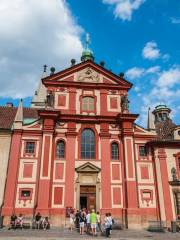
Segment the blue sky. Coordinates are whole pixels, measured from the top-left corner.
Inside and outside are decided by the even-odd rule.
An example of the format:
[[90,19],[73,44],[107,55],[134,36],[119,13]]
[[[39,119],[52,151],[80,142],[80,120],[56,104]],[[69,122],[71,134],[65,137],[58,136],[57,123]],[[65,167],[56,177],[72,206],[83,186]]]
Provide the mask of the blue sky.
[[179,124],[180,102],[180,0],[123,0],[69,0],[65,1],[59,0],[45,0],[41,2],[32,0],[28,3],[24,0],[15,0],[13,5],[10,0],[2,0],[0,11],[0,33],[3,37],[0,41],[0,45],[3,50],[0,50],[0,72],[2,77],[0,83],[2,87],[0,91],[0,105],[5,104],[11,95],[16,105],[19,97],[23,97],[27,106],[42,74],[42,66],[45,62],[48,66],[55,66],[57,71],[68,66],[71,58],[75,58],[79,60],[81,54],[86,31],[90,34],[91,40],[91,47],[94,53],[96,62],[104,60],[107,68],[116,73],[124,72],[127,80],[135,84],[129,94],[131,102],[131,111],[135,113],[140,113],[139,124],[146,125],[146,115],[149,105],[151,108],[160,103],[164,103],[173,109],[172,116],[175,122]]

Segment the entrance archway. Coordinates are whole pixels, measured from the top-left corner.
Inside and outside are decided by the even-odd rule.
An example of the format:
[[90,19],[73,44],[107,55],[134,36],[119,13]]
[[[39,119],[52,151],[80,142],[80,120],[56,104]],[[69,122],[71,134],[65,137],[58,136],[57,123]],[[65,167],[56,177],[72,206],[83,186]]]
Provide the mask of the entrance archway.
[[100,191],[101,193],[100,184],[100,168],[88,162],[77,168],[76,169],[77,175],[75,191],[76,189],[76,209],[80,209],[85,208],[89,210],[93,209],[98,210],[100,209]]

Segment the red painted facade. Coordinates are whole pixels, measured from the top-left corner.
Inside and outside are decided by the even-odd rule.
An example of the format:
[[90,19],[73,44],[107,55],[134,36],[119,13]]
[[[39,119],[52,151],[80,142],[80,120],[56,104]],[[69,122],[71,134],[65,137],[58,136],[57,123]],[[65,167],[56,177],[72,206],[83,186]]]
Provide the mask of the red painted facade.
[[[173,204],[173,197],[172,190],[169,184],[169,180],[166,150],[159,147],[155,147],[147,144],[156,138],[156,134],[139,127],[134,123],[139,115],[130,113],[127,109],[123,109],[122,98],[133,85],[121,77],[117,76],[91,61],[86,61],[47,77],[42,80],[48,91],[52,91],[54,101],[52,105],[38,111],[39,118],[34,122],[22,126],[20,130],[14,129],[12,137],[6,186],[2,211],[3,215],[8,217],[14,212],[29,215],[39,212],[43,215],[49,215],[56,225],[56,217],[64,220],[66,207],[71,207],[77,209],[81,207],[81,197],[86,196],[88,201],[83,204],[90,208],[95,208],[103,214],[107,212],[112,212],[113,216],[129,227],[145,226],[150,220],[162,220],[168,222],[172,221],[176,216]],[[83,149],[83,132],[88,129],[92,131],[94,139],[90,149],[92,156],[88,155],[88,143]],[[90,97],[94,99],[94,110],[82,109],[82,97]],[[26,142],[34,142],[35,146],[31,153],[26,153]],[[61,140],[65,149],[61,149],[61,157],[57,157],[57,144]],[[139,146],[147,146],[148,150],[144,157],[139,154]],[[173,156],[177,169],[179,166],[179,152]],[[91,198],[88,198],[89,191],[92,191],[94,186],[95,192],[91,193]],[[116,143],[118,150],[112,148],[112,143]],[[87,74],[85,69],[91,69],[91,75]],[[82,192],[82,187],[87,188],[87,192]],[[117,159],[114,157],[117,150]],[[163,201],[164,207],[160,206]]]

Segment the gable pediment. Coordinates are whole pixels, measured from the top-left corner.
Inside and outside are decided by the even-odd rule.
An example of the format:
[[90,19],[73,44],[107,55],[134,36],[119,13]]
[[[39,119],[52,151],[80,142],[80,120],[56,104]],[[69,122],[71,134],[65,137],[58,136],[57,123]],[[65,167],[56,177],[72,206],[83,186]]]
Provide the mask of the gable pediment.
[[49,76],[43,79],[43,83],[48,85],[50,82],[54,81],[55,84],[58,84],[58,82],[63,82],[86,83],[93,83],[98,84],[96,83],[103,84],[109,84],[124,87],[128,89],[132,87],[132,84],[124,79],[124,78],[117,75],[108,70],[92,61],[88,60],[89,61],[82,62],[78,64],[52,75]]
[[99,168],[96,166],[88,162],[76,168],[76,172],[81,173],[88,173],[86,172],[96,173],[100,172],[100,168]]

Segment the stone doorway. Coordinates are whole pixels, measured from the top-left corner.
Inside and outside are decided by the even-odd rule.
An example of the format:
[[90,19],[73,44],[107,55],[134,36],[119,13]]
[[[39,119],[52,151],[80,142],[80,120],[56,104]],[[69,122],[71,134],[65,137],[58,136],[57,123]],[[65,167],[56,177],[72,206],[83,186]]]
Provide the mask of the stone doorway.
[[75,203],[76,209],[79,209],[86,208],[89,210],[94,209],[97,211],[101,210],[100,209],[101,196],[100,181],[100,168],[88,162],[76,168],[76,175],[75,194],[76,198],[75,199]]
[[88,186],[84,185],[85,186],[80,186],[80,207],[81,209],[86,208],[88,210],[90,210],[95,209],[96,211],[96,186],[90,186],[92,185]]

